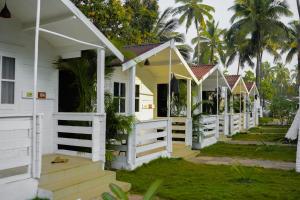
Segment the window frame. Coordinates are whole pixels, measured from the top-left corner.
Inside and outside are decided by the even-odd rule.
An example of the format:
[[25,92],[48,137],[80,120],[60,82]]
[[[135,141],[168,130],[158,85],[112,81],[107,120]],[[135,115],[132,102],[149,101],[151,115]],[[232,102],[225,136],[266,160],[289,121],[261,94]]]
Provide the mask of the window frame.
[[[8,54],[0,51],[0,109],[2,110],[6,110],[15,109],[16,103],[16,90],[17,68],[17,59],[15,55]],[[1,102],[2,84],[2,82],[7,82],[14,83],[14,102],[11,104],[6,104]],[[14,79],[4,79],[2,78],[3,70],[3,57],[13,58],[15,61],[15,63],[14,68],[15,66],[14,73]]]
[[[119,114],[126,114],[126,107],[127,109],[126,102],[127,104],[126,97],[127,96],[126,93],[127,93],[126,84],[125,82],[115,81],[113,83],[112,92],[113,96],[113,100],[114,102],[117,97],[118,101],[118,105],[117,112]],[[123,96],[121,96],[121,85],[124,84],[125,95]],[[121,99],[124,100],[124,112],[121,112]],[[115,84],[118,84],[118,95],[120,96],[115,96]]]

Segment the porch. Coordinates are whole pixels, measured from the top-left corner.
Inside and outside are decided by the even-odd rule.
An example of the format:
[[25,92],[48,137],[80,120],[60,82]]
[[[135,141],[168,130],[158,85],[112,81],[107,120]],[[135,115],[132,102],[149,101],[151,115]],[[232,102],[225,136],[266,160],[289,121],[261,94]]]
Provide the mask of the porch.
[[[176,47],[174,45],[174,41],[170,41],[163,44],[152,44],[136,45],[125,47],[126,50],[131,51],[136,54],[137,57],[122,64],[122,71],[119,67],[115,67],[114,72],[107,85],[114,85],[119,83],[123,84],[125,102],[124,114],[135,117],[136,121],[133,126],[131,133],[118,136],[122,141],[117,140],[112,144],[114,153],[118,158],[112,162],[114,168],[120,168],[133,169],[141,165],[159,157],[170,157],[172,153],[172,146],[173,142],[191,146],[192,134],[191,103],[191,84],[193,76],[188,66]],[[171,85],[176,83],[179,91],[180,84],[186,87],[185,92],[178,94]],[[180,108],[174,103],[176,98],[184,105]],[[108,86],[107,90],[111,91],[111,93],[115,93],[114,89]],[[180,100],[177,95],[180,95]]]

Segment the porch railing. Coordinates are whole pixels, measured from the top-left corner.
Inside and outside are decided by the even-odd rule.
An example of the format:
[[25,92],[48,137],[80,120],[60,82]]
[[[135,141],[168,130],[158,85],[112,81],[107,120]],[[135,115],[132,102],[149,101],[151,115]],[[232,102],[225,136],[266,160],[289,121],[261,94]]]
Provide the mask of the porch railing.
[[197,149],[203,148],[207,146],[209,146],[217,142],[217,133],[218,129],[217,116],[213,115],[203,115],[201,120],[200,122],[201,126],[202,126],[200,130],[201,134],[198,136],[194,136],[193,147]]
[[160,157],[170,157],[172,150],[172,139],[171,122],[167,119],[158,119],[156,120],[152,120],[139,122],[135,123],[134,127],[128,138],[128,143],[124,145],[115,145],[114,149],[119,152],[116,158],[113,162],[113,168],[124,168],[132,170],[141,165],[149,162]]
[[102,114],[94,113],[58,113],[54,115],[54,129],[56,133],[55,136],[55,151],[58,153],[68,155],[78,156],[90,158],[94,161],[105,161],[105,124],[106,116]]
[[185,145],[191,146],[192,144],[192,120],[191,118],[181,117],[172,117],[172,137],[173,141],[177,142],[181,142],[187,144]]
[[37,134],[33,134],[33,115],[1,115],[0,118],[0,184],[12,182],[29,178],[39,178],[41,171],[41,137],[42,115],[37,115]]
[[240,121],[241,123],[240,117],[241,117],[239,113],[235,114],[231,114],[229,115],[230,117],[230,135],[233,135],[239,132],[240,130]]
[[249,112],[248,115],[249,122],[248,123],[248,128],[252,128],[255,127],[255,120],[254,113],[253,112]]

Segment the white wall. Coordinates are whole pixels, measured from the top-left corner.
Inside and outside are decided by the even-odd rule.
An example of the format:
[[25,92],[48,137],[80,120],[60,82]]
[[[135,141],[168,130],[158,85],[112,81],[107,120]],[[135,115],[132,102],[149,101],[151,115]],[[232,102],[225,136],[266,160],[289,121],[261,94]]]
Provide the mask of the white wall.
[[[34,31],[24,32],[20,23],[19,23],[13,19],[6,19],[0,18],[0,55],[16,57],[16,71],[15,94],[15,105],[10,106],[6,105],[0,105],[0,114],[32,113],[32,99],[26,98],[23,97],[23,93],[33,91],[33,68],[34,46]],[[41,39],[40,42],[40,50],[38,70],[38,91],[45,92],[47,93],[47,100],[38,100],[37,112],[44,114],[43,125],[43,145],[42,143],[43,153],[52,153],[53,147],[52,115],[57,109],[58,79],[58,71],[54,68],[53,64],[58,57],[55,53],[55,49],[50,46],[45,40]]]
[[[154,118],[154,108],[151,109],[147,108],[149,104],[154,105],[155,100],[154,98],[154,94],[156,86],[155,81],[151,80],[151,76],[143,76],[142,80],[137,76],[142,75],[139,73],[141,69],[137,69],[136,84],[141,86],[140,87],[140,112],[136,112],[135,115],[138,121],[139,120],[149,120]],[[122,67],[114,67],[114,71],[111,77],[107,78],[106,79],[105,84],[105,88],[106,92],[113,94],[113,88],[114,82],[121,82],[126,84],[126,113],[128,113],[129,103],[128,99],[129,91],[128,92],[129,84],[128,86],[129,75],[128,71],[123,72],[121,68]]]

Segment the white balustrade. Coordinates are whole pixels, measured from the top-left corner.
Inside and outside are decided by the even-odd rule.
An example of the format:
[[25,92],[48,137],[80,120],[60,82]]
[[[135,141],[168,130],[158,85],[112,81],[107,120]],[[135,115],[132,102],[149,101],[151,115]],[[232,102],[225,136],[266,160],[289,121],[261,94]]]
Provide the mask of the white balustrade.
[[209,146],[217,142],[217,137],[218,125],[217,120],[218,120],[217,116],[213,115],[203,115],[201,119],[200,124],[201,128],[200,129],[200,134],[199,136],[195,136],[194,134],[193,148],[198,149],[205,148],[203,147]]
[[101,161],[105,162],[105,129],[106,119],[105,115],[101,114],[93,113],[58,113],[53,116],[54,121],[55,139],[55,151],[58,153],[68,155],[78,156],[90,158],[94,161]]
[[185,145],[190,146],[192,145],[192,120],[191,118],[181,117],[172,117],[172,138],[174,142],[178,142],[185,143]]
[[37,115],[36,125],[37,125],[36,133],[33,134],[33,115],[0,115],[0,184],[12,182],[29,178],[39,178],[41,170],[41,145],[42,115]]

